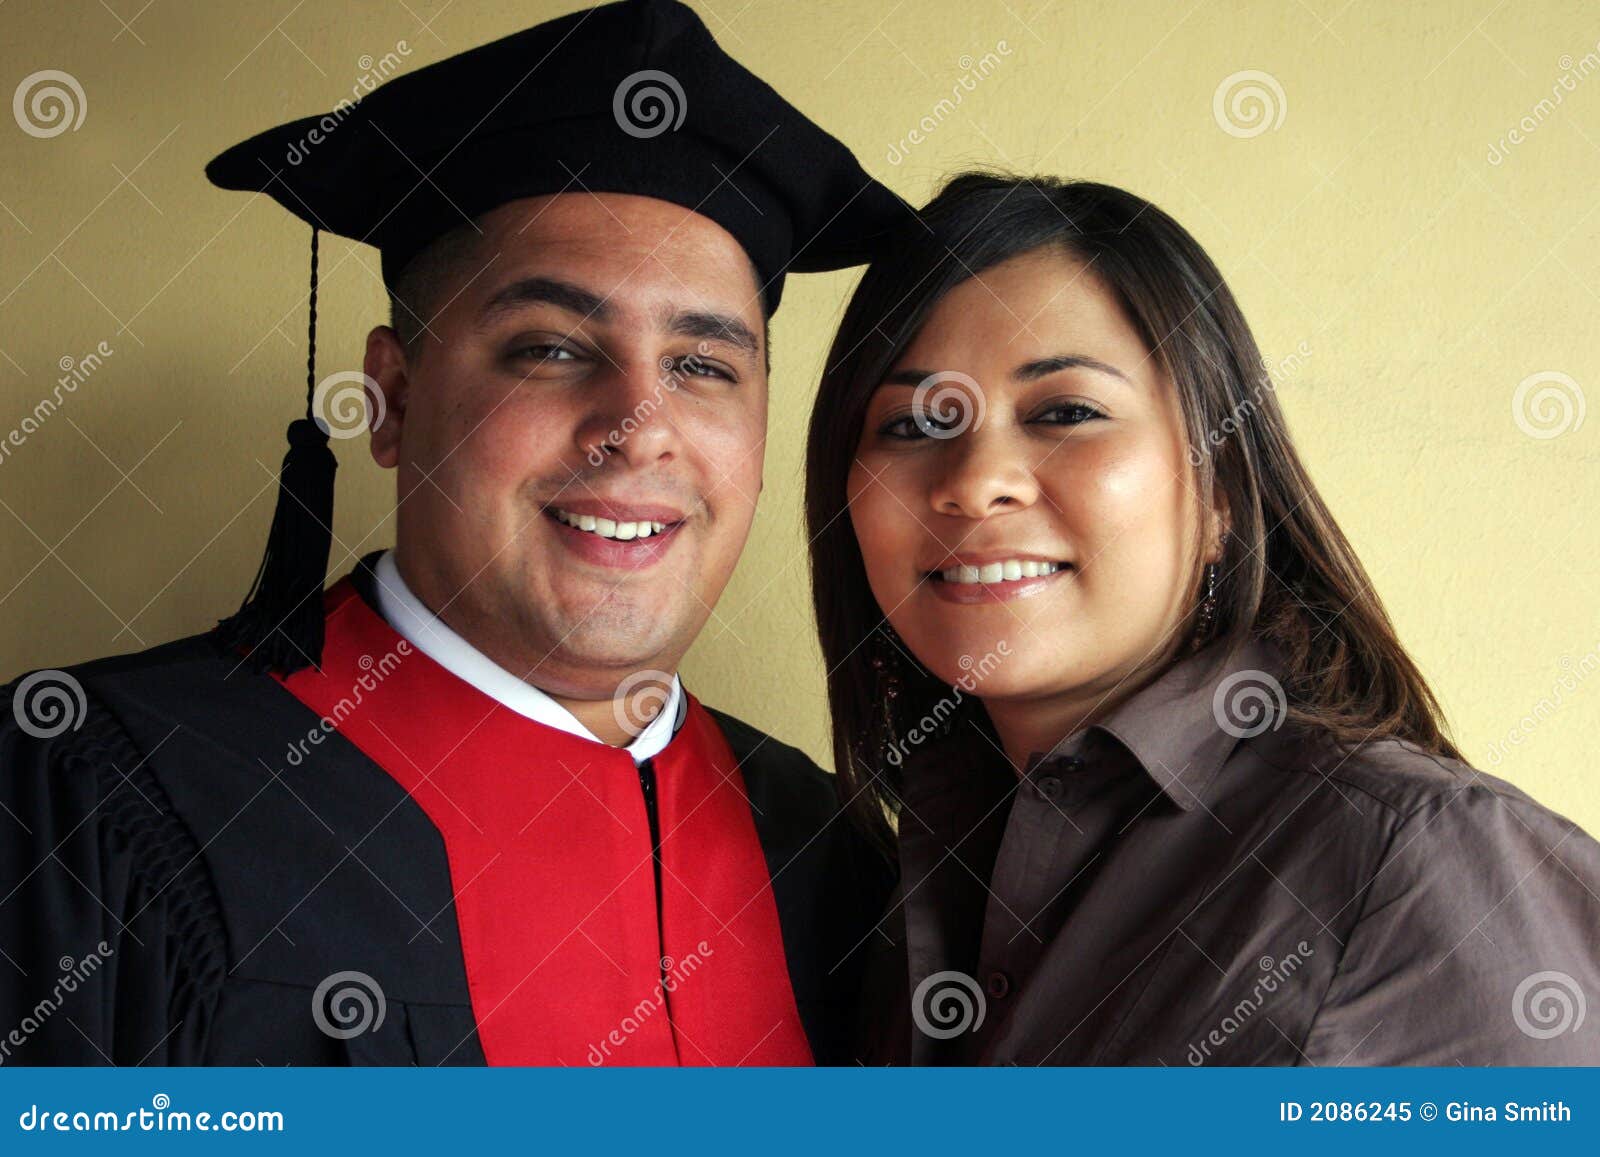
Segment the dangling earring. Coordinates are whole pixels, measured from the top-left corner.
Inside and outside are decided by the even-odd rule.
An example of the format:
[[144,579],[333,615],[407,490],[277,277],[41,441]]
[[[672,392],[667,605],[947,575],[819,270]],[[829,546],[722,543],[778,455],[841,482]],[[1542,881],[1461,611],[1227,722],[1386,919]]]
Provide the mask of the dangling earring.
[[1208,641],[1215,626],[1218,605],[1217,586],[1218,564],[1209,563],[1205,566],[1203,578],[1204,592],[1196,617],[1195,629],[1191,642],[1191,650],[1198,649]]
[[895,710],[904,686],[901,670],[901,643],[894,629],[885,621],[875,634],[870,664],[875,674],[875,700],[878,705],[877,719],[874,729],[876,733],[876,769],[881,770],[889,763],[888,757],[896,730]]

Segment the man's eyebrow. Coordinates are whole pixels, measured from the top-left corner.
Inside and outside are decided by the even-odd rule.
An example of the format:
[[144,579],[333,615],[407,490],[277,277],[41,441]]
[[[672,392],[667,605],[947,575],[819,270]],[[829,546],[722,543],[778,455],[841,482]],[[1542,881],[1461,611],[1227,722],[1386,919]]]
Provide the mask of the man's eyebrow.
[[492,295],[479,311],[476,326],[481,331],[500,317],[532,304],[550,304],[566,311],[604,322],[611,320],[614,312],[603,297],[579,286],[552,278],[536,276],[520,279],[506,285]]
[[759,355],[760,345],[755,333],[739,319],[733,316],[706,311],[685,311],[672,314],[667,323],[668,332],[676,335],[729,342],[754,356]]
[[[606,299],[580,286],[553,278],[536,276],[516,280],[496,291],[480,309],[477,324],[478,329],[485,328],[503,315],[533,304],[546,304],[602,322],[614,321],[615,311]],[[737,317],[707,311],[682,311],[670,315],[667,324],[668,331],[677,335],[730,342],[754,355],[759,353],[760,345],[755,333]]]

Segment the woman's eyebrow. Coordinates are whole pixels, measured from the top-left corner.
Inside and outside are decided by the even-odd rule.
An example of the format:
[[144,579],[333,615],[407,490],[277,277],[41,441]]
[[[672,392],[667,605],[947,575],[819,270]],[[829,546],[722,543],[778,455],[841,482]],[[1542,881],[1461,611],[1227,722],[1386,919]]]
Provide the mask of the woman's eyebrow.
[[[1065,369],[1085,368],[1112,376],[1130,385],[1135,384],[1123,371],[1108,363],[1088,355],[1062,354],[1024,362],[1011,372],[1012,379],[1019,382],[1028,382]],[[937,371],[915,368],[905,368],[886,375],[879,384],[918,386]]]
[[907,368],[887,374],[881,381],[879,385],[893,385],[918,386],[929,377],[933,375],[936,371],[913,368]]
[[1015,368],[1011,375],[1014,381],[1028,382],[1062,370],[1074,368],[1085,368],[1114,377],[1132,386],[1132,380],[1118,368],[1101,360],[1087,355],[1061,354],[1024,363]]

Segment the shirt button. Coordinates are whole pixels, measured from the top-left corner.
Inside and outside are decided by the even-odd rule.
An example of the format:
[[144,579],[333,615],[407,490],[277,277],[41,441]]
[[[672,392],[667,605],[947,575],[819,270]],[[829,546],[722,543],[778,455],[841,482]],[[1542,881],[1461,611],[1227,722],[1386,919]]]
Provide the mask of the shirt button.
[[994,970],[987,978],[987,992],[994,999],[1003,999],[1011,990],[1011,979],[1004,971]]
[[1036,783],[1036,790],[1043,799],[1053,802],[1060,799],[1063,793],[1063,784],[1061,779],[1054,775],[1046,775],[1038,779]]

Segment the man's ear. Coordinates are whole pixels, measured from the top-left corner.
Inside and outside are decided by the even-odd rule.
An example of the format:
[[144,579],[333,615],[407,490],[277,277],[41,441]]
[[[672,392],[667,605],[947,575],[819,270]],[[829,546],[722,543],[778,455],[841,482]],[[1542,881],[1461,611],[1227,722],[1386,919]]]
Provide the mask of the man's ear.
[[409,384],[409,370],[405,348],[396,331],[388,326],[376,326],[368,334],[363,366],[369,393],[376,391],[376,395],[368,398],[369,420],[371,424],[370,447],[374,460],[383,468],[393,468],[398,465]]

